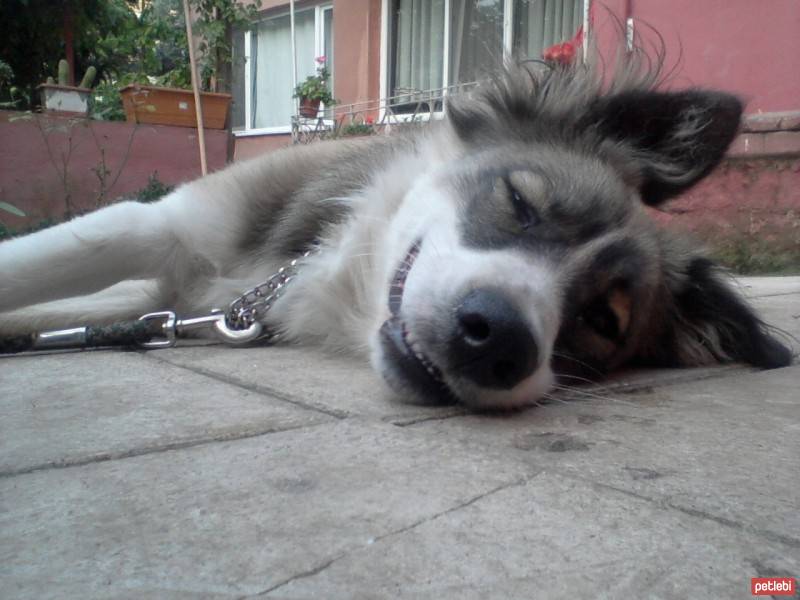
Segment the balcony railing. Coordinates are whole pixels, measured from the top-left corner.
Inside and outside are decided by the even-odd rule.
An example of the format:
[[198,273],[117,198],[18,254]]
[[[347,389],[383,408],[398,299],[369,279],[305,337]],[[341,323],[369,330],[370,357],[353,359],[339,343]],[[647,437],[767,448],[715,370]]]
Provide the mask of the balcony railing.
[[456,94],[470,94],[478,82],[472,82],[430,90],[398,89],[396,94],[390,97],[344,105],[338,105],[321,110],[315,117],[305,117],[298,114],[292,117],[292,143],[308,143],[319,140],[365,135],[386,134],[399,127],[406,127],[440,117],[446,110],[448,98]]

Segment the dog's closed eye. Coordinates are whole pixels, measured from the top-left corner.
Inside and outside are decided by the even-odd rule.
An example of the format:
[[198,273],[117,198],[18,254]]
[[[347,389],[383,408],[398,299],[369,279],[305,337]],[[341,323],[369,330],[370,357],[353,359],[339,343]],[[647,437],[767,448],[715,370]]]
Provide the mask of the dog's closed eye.
[[511,182],[507,181],[506,186],[508,187],[510,200],[516,217],[523,230],[527,230],[539,223],[540,219],[538,214],[534,207],[525,200],[522,195]]

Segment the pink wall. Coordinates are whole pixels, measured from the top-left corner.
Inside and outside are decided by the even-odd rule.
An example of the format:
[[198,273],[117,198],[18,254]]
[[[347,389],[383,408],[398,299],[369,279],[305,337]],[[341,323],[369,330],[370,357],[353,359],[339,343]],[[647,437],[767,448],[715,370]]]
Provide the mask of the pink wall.
[[381,0],[334,0],[333,7],[334,32],[335,94],[340,103],[349,104],[377,99],[379,95],[380,62],[381,8]]
[[292,141],[290,133],[280,135],[241,136],[236,138],[235,144],[234,161],[244,160],[262,154],[270,152],[291,145]]
[[747,113],[800,110],[800,1],[792,0],[604,0],[594,8],[595,25],[600,37],[607,36],[610,28],[609,12],[624,21],[628,9],[640,33],[650,25],[663,37],[667,50],[667,65],[673,65],[681,59],[671,87],[703,86],[716,87],[740,94],[747,102]]
[[[72,152],[67,162],[66,176],[71,202],[77,210],[96,207],[101,185],[96,174],[104,152],[109,183],[120,173],[116,183],[107,190],[105,202],[138,191],[147,185],[149,176],[155,171],[161,183],[173,185],[200,177],[199,154],[196,129],[192,128],[80,120],[75,121],[51,115],[36,115],[39,125],[31,119],[9,122],[9,118],[20,117],[19,113],[0,111],[0,199],[13,204],[29,215],[24,219],[3,213],[0,219],[12,228],[33,224],[44,218],[60,220],[65,210],[65,186],[61,179],[63,158],[69,154],[69,137],[72,136]],[[224,167],[227,159],[228,132],[224,130],[206,130],[205,135],[209,171]],[[53,164],[51,154],[58,168]]]
[[656,220],[676,230],[688,231],[724,260],[742,270],[800,272],[800,158],[794,157],[726,161],[708,177],[688,192],[653,213]]

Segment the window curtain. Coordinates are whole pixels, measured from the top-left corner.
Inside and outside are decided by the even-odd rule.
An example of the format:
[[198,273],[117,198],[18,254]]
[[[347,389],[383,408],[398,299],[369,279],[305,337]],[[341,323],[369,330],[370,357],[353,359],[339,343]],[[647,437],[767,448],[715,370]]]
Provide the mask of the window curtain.
[[467,0],[459,1],[451,0],[450,84],[464,83],[478,80],[502,64],[503,50],[503,0]]
[[567,41],[572,38],[583,23],[583,0],[516,0],[514,15],[514,47],[516,56],[522,58],[540,58],[544,49],[556,43]]
[[[253,41],[255,48],[251,48],[251,53],[255,58],[253,84],[253,127],[257,128],[289,126],[294,112],[290,17],[286,15],[281,17],[271,18],[259,23]],[[295,13],[295,28],[298,82],[303,81],[307,76],[315,73],[315,14],[312,9]]]
[[[393,90],[392,95],[401,95],[407,93],[441,88],[443,84],[444,16],[445,0],[396,0],[394,21],[396,45]],[[410,101],[415,97],[410,95],[401,101]]]

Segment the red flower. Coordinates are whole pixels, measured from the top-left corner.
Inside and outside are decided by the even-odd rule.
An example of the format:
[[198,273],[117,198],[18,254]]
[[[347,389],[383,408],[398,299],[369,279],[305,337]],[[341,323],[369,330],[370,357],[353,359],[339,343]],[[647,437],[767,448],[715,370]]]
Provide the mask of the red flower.
[[548,48],[543,51],[543,58],[545,61],[557,63],[564,65],[568,65],[573,62],[576,54],[576,48],[569,42],[558,44],[556,44]]
[[583,43],[583,27],[581,26],[572,39],[566,42],[555,44],[545,49],[542,54],[543,60],[563,65],[569,65],[573,63],[577,54],[577,50]]
[[367,116],[365,119],[365,123],[369,125],[373,125],[374,123],[374,118],[371,116]]

